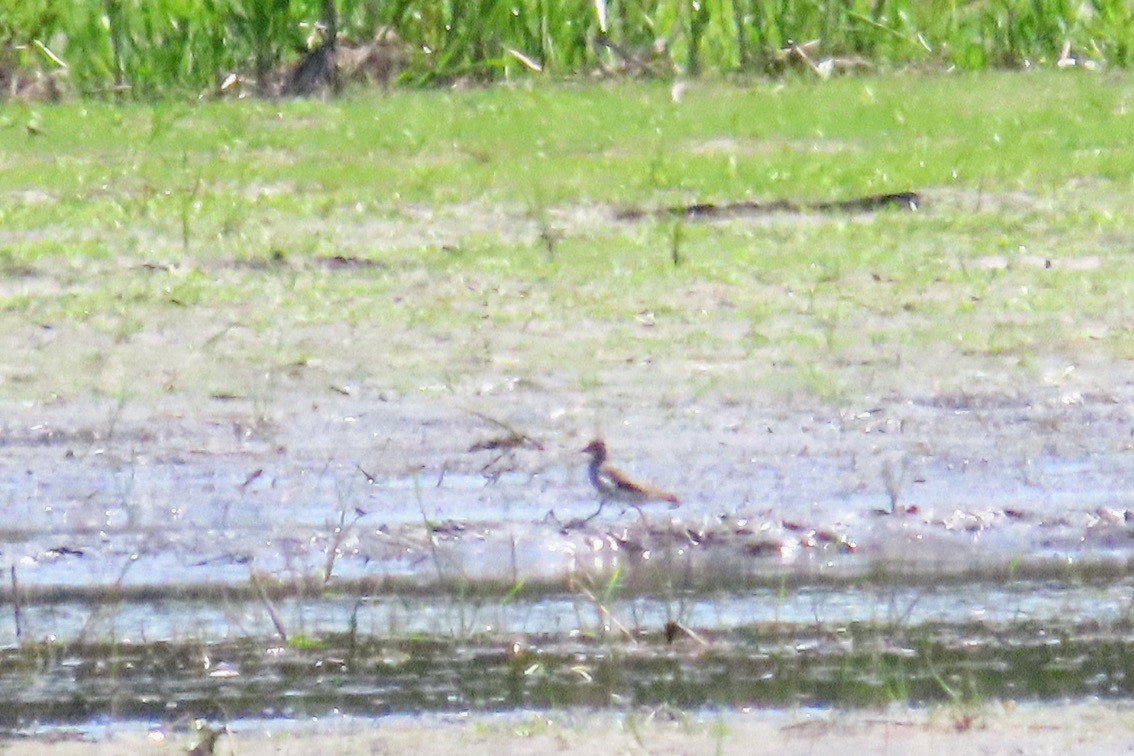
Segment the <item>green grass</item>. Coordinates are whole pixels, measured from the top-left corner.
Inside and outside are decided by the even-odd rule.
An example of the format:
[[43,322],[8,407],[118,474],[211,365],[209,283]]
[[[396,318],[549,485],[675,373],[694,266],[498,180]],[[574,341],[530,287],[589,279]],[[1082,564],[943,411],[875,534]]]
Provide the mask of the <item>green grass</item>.
[[[1134,280],[1122,240],[1133,231],[1127,212],[1134,162],[1128,112],[1134,84],[1127,76],[1048,73],[855,78],[816,84],[693,87],[678,104],[662,84],[532,86],[457,92],[426,91],[324,103],[300,102],[10,107],[1,115],[0,334],[21,361],[8,372],[14,394],[167,391],[171,371],[179,390],[238,391],[264,365],[303,363],[312,380],[366,377],[409,390],[449,375],[467,383],[508,369],[530,380],[563,375],[569,385],[608,388],[621,372],[700,365],[700,384],[738,393],[756,377],[763,390],[837,400],[911,380],[960,389],[992,359],[1022,382],[1035,381],[1044,359],[1126,359]],[[681,224],[676,267],[672,220],[614,221],[615,210],[707,201],[841,199],[908,188],[926,192],[924,212],[770,217]],[[43,135],[31,136],[22,125],[34,117]],[[550,255],[540,229],[558,236]],[[355,267],[337,268],[325,260],[338,256]]]
[[[486,195],[492,200],[527,201],[538,192],[541,202],[632,201],[647,198],[811,196],[821,198],[904,185],[959,185],[988,188],[1052,186],[1072,176],[1126,177],[1133,161],[1126,113],[1131,91],[1124,78],[1066,72],[1061,74],[848,79],[817,85],[694,88],[676,105],[664,85],[573,86],[400,94],[333,103],[215,103],[194,108],[96,105],[7,109],[0,122],[0,140],[7,156],[4,186],[50,187],[61,196],[126,193],[122,204],[171,211],[199,177],[204,183],[202,201],[232,203],[234,189],[253,195],[237,199],[254,208],[294,211],[303,197],[273,189],[308,190],[308,213],[349,201],[381,208],[388,198],[412,202],[459,202]],[[45,136],[29,137],[21,126],[36,117]]]

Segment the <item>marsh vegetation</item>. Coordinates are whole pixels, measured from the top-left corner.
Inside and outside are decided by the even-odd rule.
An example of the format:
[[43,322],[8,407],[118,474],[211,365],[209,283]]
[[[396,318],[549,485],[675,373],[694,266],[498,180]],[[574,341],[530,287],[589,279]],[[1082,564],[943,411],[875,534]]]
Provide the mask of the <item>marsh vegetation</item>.
[[[1048,72],[873,77],[810,83],[691,84],[677,101],[664,81],[409,92],[323,102],[10,105],[0,115],[0,342],[5,393],[2,553],[6,576],[3,674],[11,732],[111,717],[177,718],[587,705],[618,707],[851,706],[897,701],[954,706],[960,720],[984,700],[1129,697],[1131,301],[1131,82],[1123,73]],[[681,510],[607,515],[586,528],[564,531],[555,521],[594,510],[579,450],[595,434],[605,437],[622,465],[681,494]],[[916,190],[918,211],[785,212],[699,221],[654,211],[701,202],[823,202]]]

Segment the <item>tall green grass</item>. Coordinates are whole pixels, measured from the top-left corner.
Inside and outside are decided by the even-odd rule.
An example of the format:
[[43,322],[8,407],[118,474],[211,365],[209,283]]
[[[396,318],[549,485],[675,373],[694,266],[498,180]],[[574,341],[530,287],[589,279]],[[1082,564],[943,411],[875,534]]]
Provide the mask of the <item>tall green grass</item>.
[[[1106,66],[1128,67],[1134,42],[1134,4],[1124,0],[609,0],[337,0],[337,29],[350,40],[367,41],[383,26],[395,31],[409,55],[403,83],[430,84],[465,77],[492,80],[545,73],[569,77],[602,68],[644,69],[627,63],[652,59],[651,72],[777,73],[792,63],[782,50],[800,44],[815,61],[837,55],[878,67],[924,65],[970,69],[1054,64],[1068,56]],[[270,71],[295,60],[319,38],[318,29],[326,11],[322,0],[0,0],[0,45],[7,49],[7,65],[66,69],[73,88],[87,96],[113,92],[139,100],[176,93],[209,91],[232,71],[264,79]],[[613,45],[593,44],[601,34]],[[664,40],[662,63],[655,48]]]

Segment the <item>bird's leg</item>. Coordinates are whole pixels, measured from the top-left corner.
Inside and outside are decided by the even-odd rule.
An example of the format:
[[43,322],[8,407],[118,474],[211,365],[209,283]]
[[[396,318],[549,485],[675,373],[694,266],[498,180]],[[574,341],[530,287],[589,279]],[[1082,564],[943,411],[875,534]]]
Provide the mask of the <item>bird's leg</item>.
[[594,513],[584,518],[577,518],[569,520],[565,522],[561,522],[553,510],[549,510],[543,519],[546,522],[551,522],[558,526],[564,531],[585,527],[589,522],[600,514],[605,504],[605,500],[600,500],[599,506]]
[[605,499],[600,499],[599,505],[595,512],[590,515],[582,520],[583,523],[587,523],[599,515],[605,505],[606,501]]

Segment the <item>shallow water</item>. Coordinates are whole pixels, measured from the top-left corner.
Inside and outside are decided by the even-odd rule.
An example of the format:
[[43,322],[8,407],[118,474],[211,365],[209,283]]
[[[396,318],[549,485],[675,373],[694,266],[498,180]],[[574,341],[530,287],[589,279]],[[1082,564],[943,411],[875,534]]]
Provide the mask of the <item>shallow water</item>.
[[[368,637],[461,639],[499,636],[504,643],[513,637],[565,637],[657,631],[671,621],[704,633],[741,631],[760,626],[840,629],[853,624],[897,628],[974,623],[1000,627],[1044,622],[1053,627],[1113,627],[1134,620],[1134,578],[1096,577],[1072,586],[1057,580],[1015,580],[1003,584],[981,583],[906,586],[865,578],[857,584],[797,586],[744,591],[676,592],[668,596],[622,596],[619,588],[601,596],[578,594],[529,596],[431,594],[306,596],[273,601],[272,605],[289,635],[308,638],[356,632]],[[211,598],[67,601],[21,607],[23,636],[65,645],[90,642],[153,643],[212,643],[244,638],[266,642],[280,638],[264,602],[256,598],[239,598],[219,588]],[[0,627],[0,647],[17,648],[13,622]]]
[[[1068,412],[1059,402],[959,408],[955,403],[903,402],[847,413],[792,412],[744,420],[729,435],[712,428],[645,446],[650,453],[624,459],[627,470],[681,492],[681,508],[647,507],[644,516],[612,506],[589,524],[571,523],[594,510],[576,437],[501,453],[468,451],[494,432],[460,412],[438,419],[436,408],[406,400],[396,407],[328,398],[316,414],[299,412],[258,435],[228,401],[205,412],[123,415],[110,434],[76,422],[74,407],[5,428],[0,541],[8,612],[0,611],[0,695],[13,702],[2,724],[8,732],[95,726],[106,718],[157,721],[192,715],[263,718],[519,707],[657,705],[857,705],[892,700],[935,701],[971,696],[1050,700],[1065,696],[1129,696],[1129,633],[1134,591],[1124,415],[1107,401]],[[360,417],[385,431],[357,434]],[[1059,435],[1034,435],[1057,422]]]
[[[56,606],[53,612],[27,618],[40,630],[78,628],[81,635],[107,638],[7,645],[0,657],[1,728],[9,733],[41,731],[47,722],[62,727],[96,728],[101,717],[158,723],[184,716],[236,719],[306,719],[345,714],[364,717],[414,712],[671,705],[683,708],[761,706],[862,706],[902,700],[915,705],[969,699],[1059,700],[1070,697],[1124,698],[1134,693],[1131,588],[1129,583],[1070,588],[1053,583],[1022,583],[945,591],[903,588],[846,590],[810,589],[694,598],[613,600],[600,606],[569,595],[501,604],[459,599],[341,598],[280,603],[279,614],[294,634],[288,643],[277,639],[261,605],[236,602],[159,602],[133,606]],[[181,640],[157,642],[146,634],[165,630]],[[193,626],[175,625],[193,615]]]

